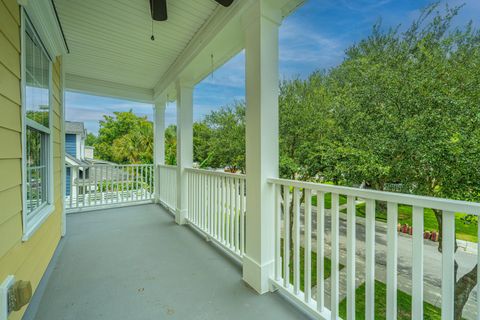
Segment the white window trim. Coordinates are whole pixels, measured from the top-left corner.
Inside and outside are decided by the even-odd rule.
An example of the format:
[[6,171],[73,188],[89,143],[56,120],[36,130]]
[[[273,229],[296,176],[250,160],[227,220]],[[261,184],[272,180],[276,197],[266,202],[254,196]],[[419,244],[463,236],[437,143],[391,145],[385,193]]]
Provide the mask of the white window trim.
[[[54,193],[53,147],[53,137],[49,128],[48,133],[49,135],[48,148],[47,193],[48,196],[46,205],[42,207],[29,218],[27,212],[27,195],[26,178],[27,174],[26,147],[26,139],[27,125],[34,128],[37,126],[43,127],[41,131],[43,132],[46,128],[36,123],[32,125],[32,121],[29,121],[26,116],[26,96],[25,92],[26,84],[26,63],[25,40],[25,27],[28,19],[24,10],[22,8],[21,13],[21,84],[22,116],[22,203],[22,216],[23,232],[22,241],[28,241],[33,235],[54,211],[55,209],[53,197]],[[48,53],[49,63],[49,126],[51,129],[53,117],[52,107],[53,95],[53,66]],[[32,22],[33,29],[35,27]]]

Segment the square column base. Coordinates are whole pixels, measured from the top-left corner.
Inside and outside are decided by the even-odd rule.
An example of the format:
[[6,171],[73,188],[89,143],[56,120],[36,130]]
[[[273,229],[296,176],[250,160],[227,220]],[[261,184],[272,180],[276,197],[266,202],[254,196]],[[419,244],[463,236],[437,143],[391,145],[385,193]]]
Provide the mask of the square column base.
[[175,222],[179,225],[184,225],[187,223],[186,218],[187,214],[187,210],[183,209],[185,210],[176,209],[175,214]]
[[270,285],[270,277],[272,277],[274,273],[274,261],[261,265],[256,262],[246,255],[244,255],[243,260],[243,280],[251,287],[260,294],[268,293],[272,289]]

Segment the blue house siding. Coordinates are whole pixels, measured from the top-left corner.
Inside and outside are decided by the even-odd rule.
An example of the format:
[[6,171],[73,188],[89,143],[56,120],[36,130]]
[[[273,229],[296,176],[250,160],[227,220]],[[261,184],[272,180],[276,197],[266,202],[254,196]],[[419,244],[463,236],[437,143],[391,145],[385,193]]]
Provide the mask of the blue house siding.
[[66,153],[72,156],[72,157],[76,157],[76,135],[74,134],[66,134],[65,139],[65,149]]
[[[65,152],[71,156],[76,158],[76,134],[66,134],[65,139]],[[66,195],[69,196],[71,191],[70,180],[71,171],[70,168],[66,168]]]
[[66,168],[66,196],[69,196],[70,194],[70,188],[71,190],[70,181],[71,170],[70,168]]

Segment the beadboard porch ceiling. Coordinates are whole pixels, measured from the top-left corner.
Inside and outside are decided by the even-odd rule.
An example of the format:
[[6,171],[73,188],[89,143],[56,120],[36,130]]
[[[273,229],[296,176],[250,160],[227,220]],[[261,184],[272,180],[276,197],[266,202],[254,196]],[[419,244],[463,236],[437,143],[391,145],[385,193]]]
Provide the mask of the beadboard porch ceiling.
[[[214,55],[213,68],[219,67],[234,55],[243,49],[243,36],[241,22],[241,16],[252,0],[237,0],[229,7],[225,8],[213,0],[167,0],[168,20],[161,22],[153,22],[154,42],[150,39],[152,32],[152,22],[148,0],[53,0],[71,53],[64,56],[66,85],[68,90],[148,102],[152,102],[169,91],[173,91],[173,83],[179,78],[185,78],[194,83],[198,82],[212,70],[211,56]],[[280,0],[271,3],[282,9],[282,15],[286,16],[301,4],[304,0]]]
[[67,74],[120,83],[131,86],[147,88],[153,88],[161,76],[185,48],[194,35],[209,18],[218,6],[214,0],[177,0],[168,2],[168,21],[162,22],[153,21],[155,41],[150,40],[151,35],[152,21],[150,17],[149,1],[145,0],[121,0],[109,1],[87,0],[80,1],[64,0],[55,0],[60,20],[71,52],[65,58]]

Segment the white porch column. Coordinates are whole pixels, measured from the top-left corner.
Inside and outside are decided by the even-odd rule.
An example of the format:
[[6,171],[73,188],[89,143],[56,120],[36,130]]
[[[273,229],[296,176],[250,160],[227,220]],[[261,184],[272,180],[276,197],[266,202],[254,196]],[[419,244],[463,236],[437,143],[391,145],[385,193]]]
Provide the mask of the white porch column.
[[154,110],[154,156],[155,186],[155,201],[158,203],[160,199],[159,192],[161,185],[161,178],[159,174],[159,170],[158,165],[162,165],[165,164],[165,117],[166,99],[163,98],[155,103]]
[[268,0],[260,0],[254,2],[243,18],[243,23],[245,30],[246,78],[246,171],[247,176],[246,191],[246,252],[243,263],[243,279],[260,294],[269,291],[269,277],[273,275],[274,265],[274,188],[266,182],[268,178],[277,178],[279,173],[278,102],[279,87],[278,64],[278,30],[281,19],[281,11],[273,8]]
[[188,83],[177,81],[176,87],[177,93],[177,177],[177,196],[176,217],[175,219],[177,224],[185,224],[185,220],[187,211],[187,175],[184,169],[193,166],[193,85]]

